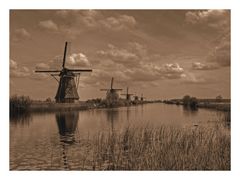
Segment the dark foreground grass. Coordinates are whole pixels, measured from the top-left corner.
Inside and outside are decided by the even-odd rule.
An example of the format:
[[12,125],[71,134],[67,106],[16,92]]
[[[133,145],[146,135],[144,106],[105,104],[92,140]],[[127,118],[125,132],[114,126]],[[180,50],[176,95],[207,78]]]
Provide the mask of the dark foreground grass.
[[157,129],[152,128],[138,129],[134,129],[128,128],[121,132],[113,132],[106,134],[100,133],[91,140],[88,143],[92,153],[86,155],[92,157],[88,161],[88,169],[99,170],[230,170],[230,135],[226,132],[214,129],[205,129],[183,130],[167,127],[162,127]]

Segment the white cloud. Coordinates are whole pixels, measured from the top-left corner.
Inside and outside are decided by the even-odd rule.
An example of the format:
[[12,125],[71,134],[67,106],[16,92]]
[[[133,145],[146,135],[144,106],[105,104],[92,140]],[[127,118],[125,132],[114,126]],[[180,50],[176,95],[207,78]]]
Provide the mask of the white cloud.
[[91,30],[98,31],[106,30],[111,31],[116,31],[127,30],[131,29],[135,27],[137,23],[134,17],[123,14],[119,15],[112,15],[108,16],[107,14],[103,14],[101,11],[97,10],[75,10],[71,11],[65,10],[61,10],[56,12],[56,16],[62,18],[62,21],[60,22],[58,28],[59,26],[60,31],[65,33],[69,36],[73,38],[78,35],[85,31]]
[[47,20],[43,21],[40,21],[39,24],[40,27],[47,30],[57,31],[58,29],[58,25],[54,22],[51,20]]
[[67,65],[73,66],[88,67],[90,66],[90,63],[86,55],[82,53],[75,53],[71,54],[67,60]]
[[207,70],[219,68],[222,66],[230,66],[231,59],[230,54],[230,21],[230,11],[228,10],[206,10],[202,11],[190,11],[186,13],[186,16],[185,21],[189,24],[196,26],[199,28],[205,28],[206,30],[206,27],[213,29],[217,37],[213,42],[209,42],[214,46],[210,51],[209,55],[207,56],[207,60],[205,63],[197,64],[193,64],[193,69],[203,70]]
[[18,28],[20,29],[15,29],[14,33],[12,37],[13,37],[13,41],[16,42],[23,41],[21,40],[26,40],[31,38],[31,34],[24,28]]
[[44,63],[39,63],[36,65],[36,69],[39,70],[45,70],[50,68],[50,66],[48,64]]
[[125,15],[120,15],[116,17],[108,17],[104,19],[102,19],[99,21],[100,25],[101,25],[106,28],[112,30],[121,30],[130,28],[134,28],[136,25],[137,24],[135,18],[131,16]]
[[18,37],[26,38],[30,38],[31,36],[29,32],[24,28],[19,28],[21,29],[17,29],[16,28],[15,33]]
[[17,62],[11,59],[10,60],[10,69],[17,69],[18,65],[17,67]]
[[192,64],[192,69],[197,70],[210,70],[219,68],[219,65],[216,63],[207,63],[195,62],[193,63]]
[[185,73],[182,77],[181,81],[188,84],[200,84],[207,83],[205,79],[200,77],[195,77],[197,76],[192,73]]
[[231,53],[230,40],[230,36],[229,38],[225,38],[221,39],[221,41],[219,43],[211,53],[208,58],[208,60],[216,63],[220,65],[221,66],[230,66],[231,62],[231,56],[230,58]]
[[19,66],[16,61],[15,61],[12,59],[10,59],[10,76],[12,77],[19,78],[28,77],[32,74],[31,73],[28,67],[24,66]]
[[211,28],[218,29],[222,30],[220,29],[227,27],[225,26],[229,26],[229,11],[227,10],[205,10],[201,11],[190,11],[186,13],[185,17],[185,21],[190,24],[195,25],[206,25]]

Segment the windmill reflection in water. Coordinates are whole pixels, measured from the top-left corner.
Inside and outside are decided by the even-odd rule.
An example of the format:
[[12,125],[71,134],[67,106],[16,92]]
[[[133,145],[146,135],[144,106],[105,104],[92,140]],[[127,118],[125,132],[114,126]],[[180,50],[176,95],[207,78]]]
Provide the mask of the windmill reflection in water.
[[79,112],[75,111],[71,111],[69,112],[60,112],[56,113],[56,120],[59,132],[60,137],[60,141],[66,144],[71,144],[75,143],[75,131],[76,131],[79,118]]

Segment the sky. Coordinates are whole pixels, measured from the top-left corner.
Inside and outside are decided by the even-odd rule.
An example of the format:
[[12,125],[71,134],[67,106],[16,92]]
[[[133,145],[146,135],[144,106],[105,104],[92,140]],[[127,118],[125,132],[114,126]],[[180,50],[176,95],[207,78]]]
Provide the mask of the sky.
[[230,51],[230,10],[224,10],[10,10],[10,95],[26,95],[34,99],[40,99],[55,98],[58,84],[49,74],[38,74],[33,71],[37,70],[60,69],[62,62],[65,41],[71,42],[68,50],[66,66],[70,68],[93,68],[93,73],[81,73],[78,91],[81,100],[96,98],[105,98],[105,92],[99,90],[110,87],[111,77],[114,77],[114,88],[122,88],[124,93],[129,86],[129,92],[139,95],[143,94],[148,99],[164,99],[181,98],[186,94],[200,98],[214,98],[219,95],[225,98],[230,98],[230,66],[231,62]]

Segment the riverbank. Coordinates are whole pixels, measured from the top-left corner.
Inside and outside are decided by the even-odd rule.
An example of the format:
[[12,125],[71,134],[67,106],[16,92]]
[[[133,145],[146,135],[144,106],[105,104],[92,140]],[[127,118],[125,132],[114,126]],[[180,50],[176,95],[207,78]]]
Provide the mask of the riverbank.
[[84,110],[102,108],[114,108],[131,106],[149,103],[151,102],[145,101],[126,101],[122,100],[117,103],[110,105],[105,104],[100,102],[101,103],[95,103],[87,101],[78,102],[72,103],[58,103],[54,102],[38,101],[32,101],[30,102],[26,105],[19,104],[15,104],[15,106],[10,106],[11,112],[10,110],[10,114],[16,113],[27,112],[52,112],[65,111]]
[[[230,100],[224,100],[219,102],[213,99],[214,100],[203,100],[199,99],[201,100],[197,100],[193,108],[200,108],[213,109],[213,110],[229,112],[231,111],[231,105]],[[166,100],[161,103],[169,104],[180,105],[184,106],[184,104],[182,100],[178,99],[173,99],[175,100]]]

